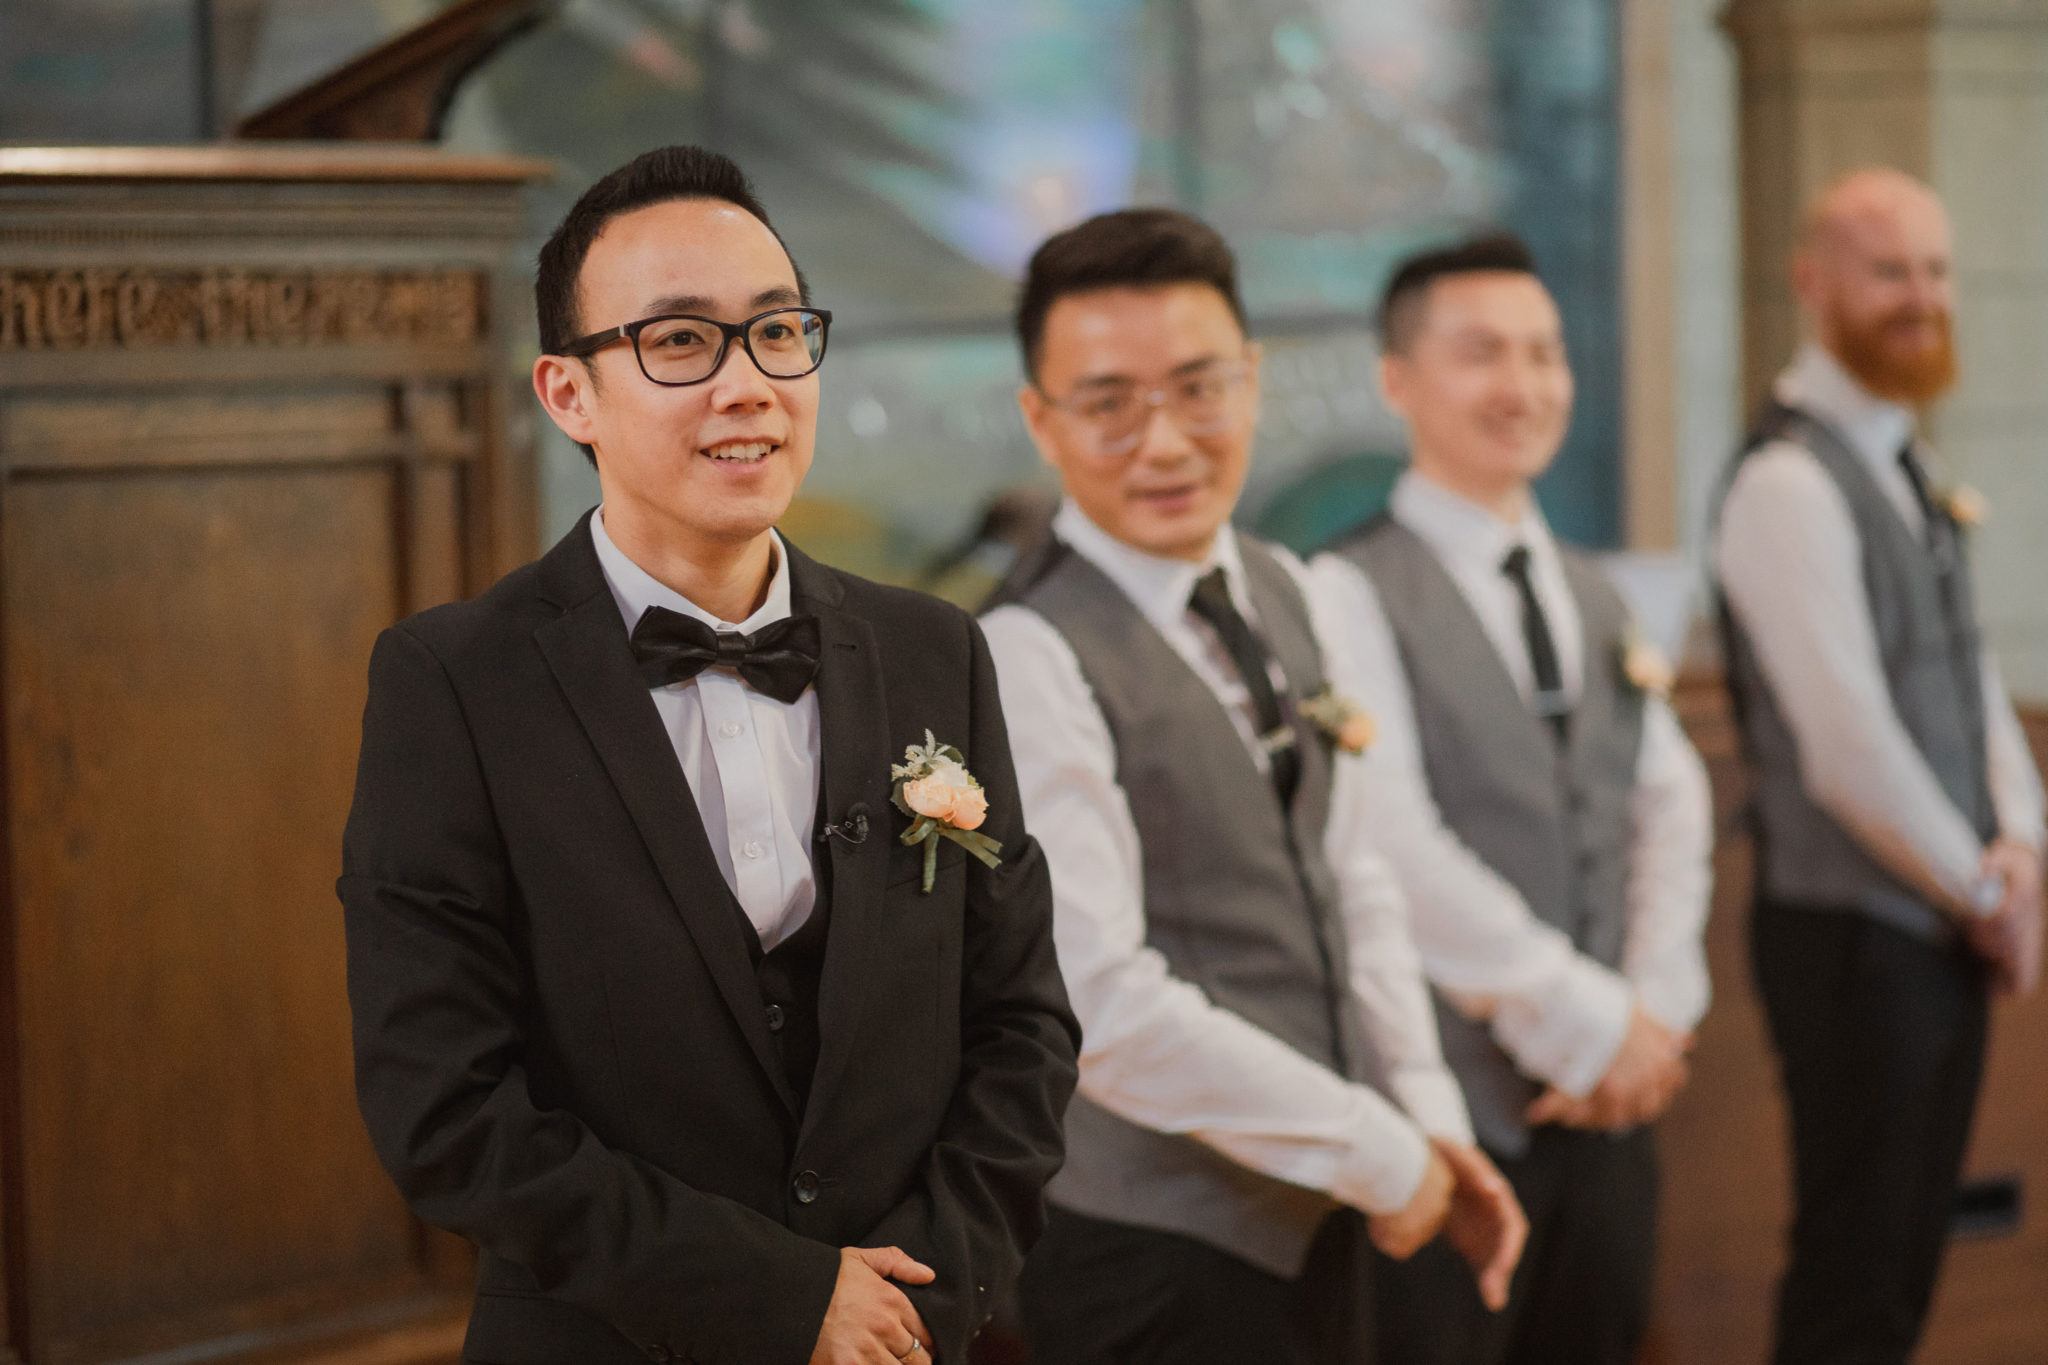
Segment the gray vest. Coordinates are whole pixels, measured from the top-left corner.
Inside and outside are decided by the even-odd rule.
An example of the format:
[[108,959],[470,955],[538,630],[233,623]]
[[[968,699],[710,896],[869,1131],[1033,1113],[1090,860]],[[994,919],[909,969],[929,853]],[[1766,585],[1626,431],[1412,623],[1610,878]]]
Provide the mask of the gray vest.
[[[1621,661],[1630,613],[1603,571],[1587,556],[1563,549],[1562,562],[1584,625],[1584,686],[1563,744],[1524,699],[1469,604],[1435,554],[1411,530],[1384,516],[1337,550],[1365,570],[1376,585],[1409,678],[1426,776],[1445,825],[1486,864],[1516,888],[1536,916],[1565,933],[1581,953],[1613,968],[1623,951],[1631,829],[1630,808],[1643,723],[1643,695],[1623,677]],[[1437,1016],[1446,1061],[1461,1083],[1477,1134],[1490,1149],[1510,1157],[1523,1153],[1529,1141],[1522,1113],[1541,1090],[1494,1041],[1486,1025],[1469,1019],[1437,994]]]
[[[1967,561],[1958,529],[1944,509],[1936,507],[1925,542],[1906,525],[1865,464],[1837,433],[1809,414],[1775,403],[1766,408],[1737,463],[1772,442],[1786,441],[1812,452],[1846,499],[1861,543],[1863,584],[1895,713],[1949,797],[1986,841],[1997,831],[1988,779],[1980,651]],[[1759,900],[1859,911],[1925,939],[1942,940],[1950,933],[1945,916],[1871,858],[1854,837],[1811,800],[1802,777],[1797,748],[1749,640],[1723,601],[1720,611],[1727,673],[1754,778],[1753,816],[1757,831]]]
[[[1333,770],[1327,743],[1311,725],[1291,717],[1302,764],[1292,809],[1285,813],[1218,698],[1115,584],[1081,555],[1063,549],[1018,599],[1054,626],[1073,650],[1115,744],[1117,775],[1140,836],[1147,940],[1178,977],[1200,987],[1209,999],[1341,1074],[1376,1085],[1380,1075],[1348,982],[1348,953],[1334,875],[1321,853]],[[1053,1202],[1086,1215],[1186,1234],[1288,1279],[1299,1274],[1318,1224],[1337,1204],[1326,1195],[1254,1172],[1199,1141],[1133,1124],[1077,1095],[1067,1113],[1067,1162],[1047,1191]],[[1240,537],[1249,592],[1263,639],[1288,678],[1287,706],[1322,689],[1322,665],[1304,601],[1289,573],[1262,546]]]

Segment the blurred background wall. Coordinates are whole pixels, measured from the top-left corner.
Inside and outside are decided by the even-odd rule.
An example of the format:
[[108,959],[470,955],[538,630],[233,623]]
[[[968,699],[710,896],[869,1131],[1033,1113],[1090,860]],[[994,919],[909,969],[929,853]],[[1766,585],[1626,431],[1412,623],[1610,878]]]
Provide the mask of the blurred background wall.
[[[1297,542],[1316,539],[1387,478],[1399,439],[1375,392],[1367,314],[1391,260],[1419,244],[1480,225],[1504,224],[1528,236],[1565,311],[1582,397],[1568,448],[1542,491],[1563,532],[1591,546],[1687,544],[1735,426],[1733,82],[1712,0],[1620,6],[1609,0],[846,0],[567,0],[557,20],[509,48],[466,85],[449,122],[451,148],[547,156],[561,170],[530,198],[530,251],[588,181],[650,144],[693,139],[730,151],[748,168],[837,321],[820,450],[799,524],[871,573],[905,579],[971,527],[994,490],[1043,478],[1014,413],[1018,368],[1006,321],[1014,278],[1037,240],[1089,213],[1136,202],[1179,204],[1211,218],[1238,245],[1257,331],[1271,353],[1262,441],[1245,517]],[[0,64],[0,140],[153,143],[204,137],[434,10],[423,0],[13,0]],[[595,498],[595,483],[576,450],[538,421],[545,533],[560,532]],[[1679,272],[1653,286],[1666,344],[1651,362],[1623,356],[1624,317],[1650,316],[1631,292],[1631,252]],[[1626,110],[1648,128],[1669,162],[1631,144]],[[1307,476],[1336,503],[1288,493]]]

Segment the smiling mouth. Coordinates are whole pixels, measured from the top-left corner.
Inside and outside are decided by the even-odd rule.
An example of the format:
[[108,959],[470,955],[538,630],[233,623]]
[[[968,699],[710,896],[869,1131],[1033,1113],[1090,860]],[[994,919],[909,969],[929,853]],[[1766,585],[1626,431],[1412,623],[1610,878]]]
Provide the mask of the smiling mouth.
[[748,465],[760,463],[779,447],[777,443],[766,441],[737,441],[722,443],[704,448],[699,453],[718,462]]

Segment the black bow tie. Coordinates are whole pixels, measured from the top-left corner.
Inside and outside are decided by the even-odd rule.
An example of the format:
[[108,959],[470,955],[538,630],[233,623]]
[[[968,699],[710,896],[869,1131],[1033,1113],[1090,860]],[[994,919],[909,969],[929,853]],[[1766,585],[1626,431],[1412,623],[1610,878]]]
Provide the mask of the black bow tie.
[[642,678],[650,688],[687,681],[711,666],[730,666],[749,686],[785,704],[795,702],[816,676],[821,648],[819,623],[815,616],[789,616],[750,635],[717,631],[698,619],[658,606],[646,609],[632,632],[631,645]]

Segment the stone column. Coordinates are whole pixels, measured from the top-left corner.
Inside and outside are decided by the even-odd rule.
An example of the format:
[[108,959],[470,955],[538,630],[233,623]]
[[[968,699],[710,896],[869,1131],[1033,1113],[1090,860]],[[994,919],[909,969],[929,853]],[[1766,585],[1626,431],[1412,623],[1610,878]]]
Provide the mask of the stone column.
[[2048,521],[2048,185],[2048,0],[1732,0],[1723,18],[1740,59],[1745,399],[1755,403],[1796,345],[1798,323],[1786,273],[1806,202],[1834,176],[1865,164],[1889,164],[1928,180],[1948,203],[1956,233],[1961,383],[1930,427],[1951,479],[1969,481],[1986,493],[1994,514],[1974,539],[1982,616],[2016,692],[2048,698],[2048,546],[2039,531]]

